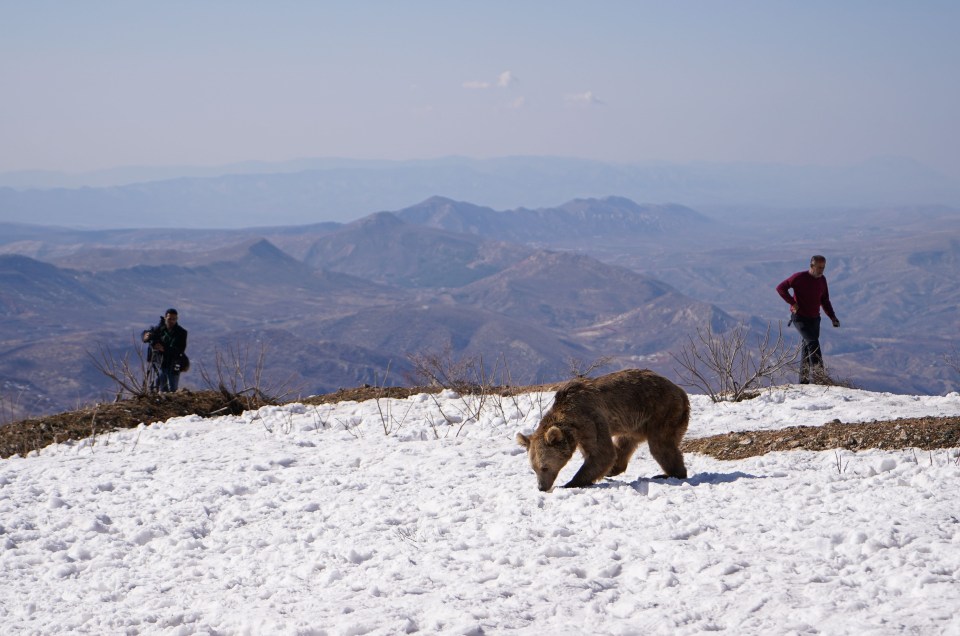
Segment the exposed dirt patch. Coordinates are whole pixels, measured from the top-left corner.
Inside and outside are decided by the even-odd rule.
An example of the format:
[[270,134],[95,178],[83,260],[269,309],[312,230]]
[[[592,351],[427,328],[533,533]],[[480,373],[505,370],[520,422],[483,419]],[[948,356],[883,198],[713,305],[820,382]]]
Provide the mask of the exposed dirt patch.
[[[309,397],[301,401],[306,404],[322,404],[335,403],[349,400],[358,402],[373,399],[393,398],[402,399],[422,393],[438,393],[445,390],[441,387],[432,386],[424,387],[383,387],[363,386],[350,389],[340,389],[336,392],[328,394]],[[493,393],[505,396],[542,391],[555,391],[562,383],[517,387],[494,387],[486,389],[488,394]],[[466,387],[460,393],[471,393],[472,387]]]
[[703,438],[685,440],[681,446],[683,451],[705,454],[721,460],[736,460],[776,451],[803,450],[819,451],[833,449],[846,449],[850,450],[919,448],[925,450],[960,447],[960,417],[920,417],[866,423],[846,424],[836,421],[820,426],[794,426],[782,429],[765,431],[734,432]]
[[301,401],[306,404],[327,404],[345,401],[353,401],[360,402],[371,399],[382,399],[386,398],[403,399],[421,393],[439,393],[442,389],[438,387],[377,387],[363,386],[350,389],[340,389],[333,393],[308,397]]
[[[804,450],[816,451],[840,448],[856,451],[872,448],[885,449],[917,448],[926,450],[960,447],[960,417],[923,417],[859,424],[828,423],[823,426],[796,426],[770,431],[737,432],[683,441],[683,452],[701,453],[723,460],[735,460],[775,451]],[[184,391],[98,405],[75,411],[14,422],[0,427],[0,457],[23,455],[54,443],[86,438],[115,430],[192,414],[204,417],[241,413],[245,409],[261,406],[248,400],[231,399],[217,391]],[[306,398],[303,403],[320,404],[383,398],[403,398],[426,392],[440,392],[436,387],[366,387],[340,390],[334,393]],[[557,389],[558,384],[523,387],[499,387],[495,392],[505,395]]]
[[248,400],[231,399],[215,391],[195,391],[184,390],[173,393],[165,393],[111,403],[104,403],[74,411],[17,421],[0,427],[0,457],[8,457],[17,454],[23,455],[51,444],[80,439],[124,428],[134,428],[140,424],[162,421],[175,417],[195,414],[205,417],[241,413],[250,404]]

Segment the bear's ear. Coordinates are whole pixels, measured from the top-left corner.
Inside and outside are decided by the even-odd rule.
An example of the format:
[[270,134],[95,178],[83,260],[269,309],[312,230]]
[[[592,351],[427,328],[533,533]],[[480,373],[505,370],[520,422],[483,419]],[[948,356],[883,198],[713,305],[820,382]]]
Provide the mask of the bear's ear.
[[544,438],[547,444],[551,445],[555,445],[561,443],[564,439],[564,435],[561,429],[556,426],[552,426],[545,432]]
[[524,447],[529,449],[530,443],[530,438],[522,433],[518,433],[516,437],[518,444]]

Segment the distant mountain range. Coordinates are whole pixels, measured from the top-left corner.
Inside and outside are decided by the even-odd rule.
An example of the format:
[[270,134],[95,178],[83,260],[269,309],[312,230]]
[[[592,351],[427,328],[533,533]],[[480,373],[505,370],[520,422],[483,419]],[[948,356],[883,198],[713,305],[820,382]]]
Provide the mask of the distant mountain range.
[[937,360],[957,340],[957,265],[960,261],[960,211],[946,207],[883,208],[801,213],[792,210],[725,217],[709,216],[680,205],[642,205],[621,197],[579,198],[554,208],[498,210],[436,196],[391,212],[377,212],[351,222],[220,230],[154,229],[89,231],[0,223],[0,399],[20,412],[47,412],[110,396],[111,382],[94,370],[88,355],[104,346],[129,354],[138,349],[133,335],[155,322],[166,307],[176,306],[190,335],[189,351],[196,365],[183,384],[202,387],[200,370],[220,351],[237,346],[267,349],[264,379],[292,384],[306,395],[364,383],[407,384],[411,355],[448,350],[457,357],[476,356],[505,362],[516,385],[565,379],[574,363],[610,357],[611,367],[646,366],[676,378],[672,355],[704,326],[722,333],[741,321],[756,329],[785,322],[786,308],[772,287],[805,264],[811,253],[827,253],[830,287],[843,327],[823,333],[828,363],[839,376],[867,389],[936,394],[957,388],[957,379]]
[[587,160],[546,157],[513,157],[482,160],[455,158],[398,162],[319,159],[270,164],[255,162],[210,168],[130,168],[79,175],[34,172],[0,173],[0,217],[2,221],[91,228],[142,227],[237,228],[276,225],[300,225],[328,221],[347,222],[376,211],[395,210],[439,193],[454,200],[478,202],[497,209],[550,207],[569,199],[603,197],[612,193],[636,201],[682,203],[693,207],[720,206],[811,207],[933,204],[960,205],[960,185],[954,180],[910,159],[882,159],[851,166],[822,167],[755,164],[613,164]]

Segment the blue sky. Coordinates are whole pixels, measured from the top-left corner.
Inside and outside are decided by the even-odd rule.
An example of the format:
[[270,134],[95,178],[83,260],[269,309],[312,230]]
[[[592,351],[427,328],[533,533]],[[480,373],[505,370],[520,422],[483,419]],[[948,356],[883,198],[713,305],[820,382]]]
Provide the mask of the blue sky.
[[618,162],[761,162],[836,165],[889,156],[912,158],[960,179],[960,37],[960,3],[927,1],[681,2],[454,1],[256,2],[57,2],[0,0],[0,171],[40,169],[76,172],[130,165],[212,165],[248,160],[275,161],[306,157],[406,159],[448,156],[562,155]]

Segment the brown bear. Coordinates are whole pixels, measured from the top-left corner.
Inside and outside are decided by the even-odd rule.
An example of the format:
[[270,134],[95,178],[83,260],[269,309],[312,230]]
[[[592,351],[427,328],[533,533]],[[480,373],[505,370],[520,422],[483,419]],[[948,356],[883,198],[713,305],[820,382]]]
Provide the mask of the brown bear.
[[550,491],[561,469],[568,463],[577,447],[585,459],[583,465],[565,487],[586,487],[604,477],[623,473],[639,444],[646,440],[652,455],[665,473],[657,478],[674,477],[682,479],[688,477],[679,444],[687,429],[690,415],[689,400],[685,391],[669,380],[647,369],[627,369],[592,379],[573,380],[563,385],[556,393],[553,404],[531,436],[518,433],[517,442],[526,448],[541,491]]

